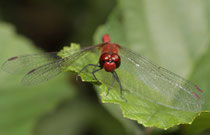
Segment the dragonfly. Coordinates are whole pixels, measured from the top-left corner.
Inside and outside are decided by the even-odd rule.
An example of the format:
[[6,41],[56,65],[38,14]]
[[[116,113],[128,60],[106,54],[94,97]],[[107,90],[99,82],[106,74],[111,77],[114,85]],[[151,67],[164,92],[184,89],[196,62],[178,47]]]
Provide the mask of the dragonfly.
[[[135,53],[127,48],[120,45],[116,43],[112,43],[109,35],[105,34],[102,38],[102,43],[92,46],[87,47],[76,51],[70,51],[69,55],[62,57],[58,56],[58,52],[54,52],[38,54],[33,54],[11,57],[2,65],[2,69],[8,72],[13,73],[26,73],[22,80],[22,85],[33,85],[41,83],[51,79],[55,77],[66,69],[71,66],[78,61],[81,57],[89,58],[88,53],[94,53],[98,57],[97,64],[87,62],[83,68],[81,68],[76,77],[76,78],[89,67],[93,67],[93,70],[90,72],[95,80],[99,83],[103,83],[109,86],[106,95],[107,97],[111,88],[118,88],[120,92],[120,96],[125,102],[129,102],[126,97],[129,94],[133,95],[140,99],[146,100],[150,102],[174,109],[183,111],[200,112],[202,108],[202,104],[204,103],[203,91],[196,85],[191,82],[172,72],[164,68],[152,63],[150,60],[140,55]],[[110,74],[111,72],[112,80],[105,77],[97,78],[96,73],[102,71],[102,70]]]

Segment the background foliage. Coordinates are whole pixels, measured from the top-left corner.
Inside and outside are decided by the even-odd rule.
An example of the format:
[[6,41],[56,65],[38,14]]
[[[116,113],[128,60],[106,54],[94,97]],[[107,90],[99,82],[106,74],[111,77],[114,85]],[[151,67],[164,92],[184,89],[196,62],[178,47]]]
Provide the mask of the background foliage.
[[[101,37],[104,33],[109,33],[114,41],[131,49],[149,58],[156,63],[194,82],[201,87],[204,91],[206,101],[202,112],[191,125],[187,125],[175,126],[166,130],[162,130],[154,127],[150,128],[144,127],[136,122],[122,117],[122,111],[118,105],[110,104],[101,104],[99,97],[100,97],[101,89],[92,86],[91,84],[78,81],[75,81],[75,74],[70,74],[67,72],[55,79],[39,86],[27,87],[20,86],[21,75],[10,75],[0,70],[0,134],[9,135],[49,135],[58,134],[63,135],[72,134],[76,135],[91,134],[195,134],[209,134],[210,116],[209,118],[210,103],[208,98],[210,95],[209,72],[210,74],[209,60],[210,56],[209,43],[209,7],[210,3],[206,0],[202,1],[194,0],[177,0],[173,1],[159,0],[155,1],[149,0],[134,0],[130,1],[122,0],[115,1],[109,0],[95,0],[89,1],[77,0],[43,1],[39,0],[35,1],[30,0],[26,1],[21,1],[0,1],[0,63],[3,63],[9,56],[39,52],[42,50],[49,51],[59,51],[64,45],[68,46],[70,42],[76,42],[85,45],[92,45],[93,43],[100,43]],[[97,89],[97,93],[93,90]]]

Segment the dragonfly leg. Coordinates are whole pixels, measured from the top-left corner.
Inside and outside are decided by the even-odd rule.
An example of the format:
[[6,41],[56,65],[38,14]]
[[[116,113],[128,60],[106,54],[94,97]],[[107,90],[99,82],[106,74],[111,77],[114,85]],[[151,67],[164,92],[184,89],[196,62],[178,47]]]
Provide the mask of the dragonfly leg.
[[96,62],[98,63],[94,65],[98,65],[97,66],[94,67],[92,71],[93,71],[98,67],[100,67],[98,64],[100,63]]
[[114,73],[116,77],[116,79],[120,87],[120,97],[127,102],[127,99],[124,97],[123,97],[122,93],[123,95],[122,91],[123,92],[122,86],[118,76],[116,72],[114,70]]
[[107,94],[106,92],[106,96],[108,96],[110,90],[114,83],[116,78],[114,73],[112,71],[113,79],[113,80],[111,84],[108,89]]
[[100,83],[98,79],[96,78],[95,73],[103,69],[101,68],[99,69],[98,69],[92,72],[92,74],[95,79],[96,81],[97,79],[97,82],[100,86]]
[[99,67],[99,65],[89,64],[88,64],[84,66],[79,72],[76,77],[76,80],[78,80],[79,74],[83,71],[89,66]]

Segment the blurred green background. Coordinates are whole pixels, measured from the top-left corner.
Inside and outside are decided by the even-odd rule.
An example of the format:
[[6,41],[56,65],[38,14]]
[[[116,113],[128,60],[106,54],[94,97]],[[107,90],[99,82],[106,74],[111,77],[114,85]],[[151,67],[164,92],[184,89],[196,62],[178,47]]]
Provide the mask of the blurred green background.
[[[185,0],[183,1],[177,0],[170,2],[162,0],[153,1],[133,0],[130,1],[122,0],[62,0],[58,1],[52,0],[0,0],[0,65],[9,57],[22,54],[29,54],[44,51],[59,51],[63,46],[67,46],[72,42],[79,43],[84,46],[92,45],[96,42],[100,42],[99,39],[104,32],[110,32],[118,43],[126,44],[130,48],[145,55],[157,63],[166,67],[174,72],[195,82],[200,86],[207,91],[210,87],[209,80],[210,67],[209,60],[210,56],[209,45],[209,28],[210,14],[209,1]],[[25,87],[20,85],[21,75],[10,75],[0,70],[0,135],[108,135],[162,135],[199,134],[206,135],[210,134],[210,118],[208,113],[202,115],[201,119],[196,119],[196,123],[189,126],[183,125],[174,127],[164,130],[153,127],[147,128],[141,125],[136,122],[122,117],[121,109],[118,105],[110,104],[102,104],[92,84],[75,80],[75,74],[66,72],[55,79],[46,83],[37,86]],[[204,110],[210,110],[207,103]],[[206,100],[210,93],[206,92]],[[117,19],[120,25],[113,20]]]

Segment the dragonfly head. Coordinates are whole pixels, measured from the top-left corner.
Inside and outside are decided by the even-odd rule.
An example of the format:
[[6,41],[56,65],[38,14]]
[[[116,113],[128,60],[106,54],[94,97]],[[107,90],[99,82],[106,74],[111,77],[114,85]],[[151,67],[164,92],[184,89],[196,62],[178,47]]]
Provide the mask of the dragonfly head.
[[103,68],[108,72],[112,72],[117,68],[120,66],[121,60],[119,55],[114,53],[113,54],[105,53],[103,54],[102,54],[99,60],[100,66],[102,68]]

